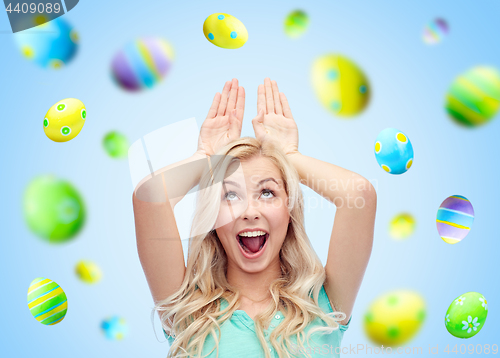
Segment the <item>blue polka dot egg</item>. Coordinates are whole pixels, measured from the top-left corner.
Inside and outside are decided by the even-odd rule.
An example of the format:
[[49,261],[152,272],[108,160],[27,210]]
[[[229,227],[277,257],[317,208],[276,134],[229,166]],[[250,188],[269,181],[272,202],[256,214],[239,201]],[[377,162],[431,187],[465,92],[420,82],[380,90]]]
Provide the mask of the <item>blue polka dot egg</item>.
[[35,23],[41,23],[39,25],[15,34],[14,37],[20,50],[24,57],[44,68],[49,68],[58,69],[68,64],[75,56],[77,52],[79,39],[78,33],[74,30],[72,25],[62,18],[56,18],[48,22],[44,15],[39,15],[32,18],[28,17]]
[[380,167],[387,172],[391,174],[401,174],[406,172],[412,165],[414,155],[412,145],[407,135],[400,131],[394,128],[386,128],[380,132],[376,139],[375,146],[375,156]]
[[246,28],[240,20],[228,14],[222,13],[216,13],[209,16],[204,22],[203,29],[204,34],[208,41],[219,47],[229,49],[234,49],[242,47],[248,39],[248,33]]
[[128,325],[126,321],[123,317],[116,316],[112,316],[105,319],[101,322],[101,329],[105,336],[109,340],[121,340],[127,336],[129,330]]

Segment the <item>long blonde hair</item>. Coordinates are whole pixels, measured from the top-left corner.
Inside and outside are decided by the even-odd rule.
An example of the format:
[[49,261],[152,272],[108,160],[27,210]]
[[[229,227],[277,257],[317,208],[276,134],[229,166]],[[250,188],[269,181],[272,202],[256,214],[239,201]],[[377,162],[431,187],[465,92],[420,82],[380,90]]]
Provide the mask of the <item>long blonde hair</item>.
[[[220,325],[231,316],[238,306],[240,295],[239,291],[226,280],[227,256],[214,228],[219,210],[223,179],[230,164],[236,161],[242,161],[257,157],[265,157],[272,161],[280,171],[288,198],[288,209],[291,219],[280,253],[282,275],[270,285],[269,290],[273,299],[265,311],[255,317],[255,331],[265,353],[266,358],[270,358],[263,330],[270,322],[280,307],[284,307],[284,318],[269,336],[270,342],[280,357],[291,357],[289,353],[293,344],[288,337],[296,335],[297,341],[295,349],[304,347],[303,331],[317,316],[328,325],[310,329],[306,338],[309,345],[309,336],[315,332],[331,333],[339,328],[338,321],[345,319],[345,314],[341,312],[326,313],[318,306],[318,296],[326,277],[323,265],[313,248],[305,231],[304,224],[304,202],[297,172],[281,150],[270,145],[263,146],[256,138],[244,137],[233,141],[221,149],[217,155],[211,157],[211,168],[207,168],[201,176],[198,194],[189,243],[188,257],[185,277],[179,289],[169,297],[155,304],[154,311],[162,312],[161,320],[164,330],[175,339],[170,348],[167,358],[176,357],[200,357],[208,334],[212,334],[216,343],[217,357],[219,353],[219,344],[215,329],[220,333]],[[220,312],[220,298],[226,298],[229,307]],[[204,233],[198,235],[192,233]]]

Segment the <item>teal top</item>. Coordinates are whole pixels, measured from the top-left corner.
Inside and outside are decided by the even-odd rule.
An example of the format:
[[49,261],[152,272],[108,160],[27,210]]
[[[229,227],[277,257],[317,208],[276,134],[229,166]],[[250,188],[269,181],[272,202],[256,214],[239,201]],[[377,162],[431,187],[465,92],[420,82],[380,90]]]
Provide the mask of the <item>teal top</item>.
[[[230,318],[223,322],[220,326],[222,338],[219,337],[219,354],[218,358],[225,358],[242,356],[242,352],[244,352],[244,356],[250,358],[261,358],[266,356],[255,332],[255,323],[244,310],[236,310]],[[346,325],[339,325],[339,329],[334,331],[330,334],[322,334],[322,332],[316,332],[310,336],[310,346],[305,340],[303,349],[298,349],[296,336],[291,336],[292,347],[297,347],[297,349],[291,349],[290,353],[298,357],[307,357],[306,353],[310,354],[311,358],[339,357],[340,347],[344,332],[348,329],[351,319]],[[269,339],[269,335],[279,323],[285,319],[282,312],[278,311],[272,320],[267,330],[263,330],[272,357],[278,357],[277,352],[271,344]],[[206,358],[217,358],[216,342],[210,333],[206,339],[202,353],[202,357],[215,348],[211,354]],[[320,307],[324,312],[329,313],[333,312],[330,302],[322,285],[318,298]],[[305,328],[304,333],[306,336],[310,329],[320,326],[325,326],[325,322],[317,317]],[[225,309],[229,303],[222,297],[221,306],[221,310]],[[171,346],[175,339],[163,332]],[[219,334],[216,329],[216,334]]]

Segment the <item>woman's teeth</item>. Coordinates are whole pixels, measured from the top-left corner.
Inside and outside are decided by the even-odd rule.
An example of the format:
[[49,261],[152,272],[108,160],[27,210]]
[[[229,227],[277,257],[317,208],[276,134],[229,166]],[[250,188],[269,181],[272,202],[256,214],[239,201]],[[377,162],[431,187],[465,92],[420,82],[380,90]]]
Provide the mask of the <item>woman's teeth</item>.
[[239,234],[240,236],[251,237],[266,235],[266,232],[262,231],[254,231],[250,232],[243,232]]

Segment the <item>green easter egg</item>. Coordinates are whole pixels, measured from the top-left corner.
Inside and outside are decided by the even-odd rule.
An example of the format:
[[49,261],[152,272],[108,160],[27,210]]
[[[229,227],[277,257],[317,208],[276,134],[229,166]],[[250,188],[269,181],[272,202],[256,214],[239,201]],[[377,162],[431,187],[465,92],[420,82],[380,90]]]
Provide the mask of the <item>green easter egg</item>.
[[111,131],[105,135],[103,141],[103,145],[106,152],[113,158],[125,158],[128,154],[128,150],[130,146],[128,141],[126,137],[122,134],[115,131]]
[[85,210],[82,198],[78,192],[69,182],[56,178],[51,175],[44,175],[32,180],[25,191],[24,198],[24,215],[27,223],[32,232],[41,238],[51,243],[59,243],[66,242],[75,237],[79,232],[83,226],[85,221]]
[[445,107],[448,113],[455,122],[463,126],[470,127],[477,127],[483,125],[491,120],[497,113],[500,106],[500,74],[497,69],[491,67],[481,66],[473,68],[456,78],[446,95],[446,102]]
[[477,334],[482,328],[486,320],[488,310],[487,301],[483,295],[477,292],[467,292],[454,300],[449,307],[446,313],[445,320],[445,325],[449,333],[458,338],[470,338]]
[[309,23],[309,17],[304,11],[300,10],[296,10],[288,14],[285,20],[284,25],[285,33],[291,38],[297,38],[303,35],[306,31],[308,27]]

